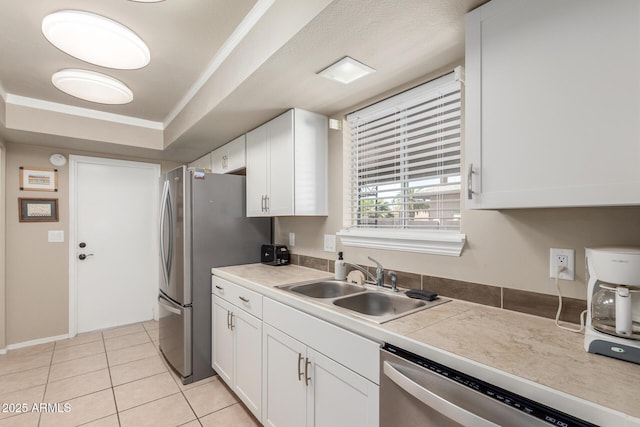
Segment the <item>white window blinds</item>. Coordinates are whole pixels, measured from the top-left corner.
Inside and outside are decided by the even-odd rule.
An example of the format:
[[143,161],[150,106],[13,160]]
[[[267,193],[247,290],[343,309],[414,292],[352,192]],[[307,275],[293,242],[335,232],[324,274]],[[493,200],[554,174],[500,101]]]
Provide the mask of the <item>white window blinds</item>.
[[351,161],[350,168],[351,182],[347,205],[351,228],[378,228],[443,230],[460,231],[460,188],[461,86],[452,73],[347,115],[351,130]]

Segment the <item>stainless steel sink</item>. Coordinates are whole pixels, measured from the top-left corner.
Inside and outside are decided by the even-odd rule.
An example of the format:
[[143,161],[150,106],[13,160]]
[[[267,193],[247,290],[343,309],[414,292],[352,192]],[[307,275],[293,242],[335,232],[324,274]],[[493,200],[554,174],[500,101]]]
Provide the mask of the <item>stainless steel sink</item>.
[[398,295],[376,292],[369,292],[335,300],[333,304],[365,315],[374,316],[394,316],[406,313],[426,306],[426,302],[422,300],[411,299],[403,295]]
[[333,309],[340,312],[378,323],[384,323],[412,313],[450,301],[451,300],[440,297],[432,301],[426,301],[409,298],[402,292],[392,292],[387,289],[381,289],[377,286],[368,284],[364,286],[352,284],[344,281],[327,280],[312,283],[283,285],[277,286],[277,288],[296,294],[301,297],[310,298],[313,302]]
[[309,297],[322,299],[333,298],[349,295],[365,291],[366,289],[362,286],[352,284],[342,281],[328,280],[307,284],[293,285],[286,286],[281,288],[293,292],[298,293]]

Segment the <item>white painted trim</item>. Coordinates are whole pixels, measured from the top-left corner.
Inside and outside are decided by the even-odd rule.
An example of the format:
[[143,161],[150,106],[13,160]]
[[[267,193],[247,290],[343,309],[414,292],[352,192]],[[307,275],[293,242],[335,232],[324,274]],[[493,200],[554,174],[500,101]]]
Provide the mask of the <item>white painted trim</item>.
[[14,344],[7,345],[6,349],[3,351],[18,349],[38,345],[66,339],[70,338],[72,336],[69,334],[62,335],[54,336],[49,337],[41,338]]
[[5,95],[6,104],[10,104],[48,111],[71,115],[81,117],[145,128],[160,130],[164,129],[162,123],[148,120],[90,109],[62,104],[33,98],[10,94]]
[[340,238],[342,244],[348,246],[419,253],[455,256],[460,256],[466,240],[466,235],[455,232],[442,232],[411,230],[389,230],[359,229],[353,228],[339,231],[337,234]]
[[226,59],[243,39],[253,28],[262,17],[276,1],[274,0],[258,0],[257,2],[217,52],[205,70],[177,105],[172,110],[167,116],[164,121],[164,128],[168,127],[169,125],[180,113],[193,98],[202,88]]
[[[77,333],[77,286],[76,263],[76,249],[75,244],[77,232],[77,222],[76,218],[77,208],[77,188],[76,184],[77,176],[77,168],[79,163],[88,163],[111,166],[133,166],[141,168],[147,168],[155,170],[158,180],[161,175],[161,164],[112,159],[74,155],[69,155],[69,237],[68,241],[69,245],[69,336],[74,337]],[[156,207],[160,204],[158,190],[155,202]],[[159,311],[154,307],[154,319]],[[150,296],[155,298],[157,292]]]
[[7,354],[7,350],[5,347],[4,349],[0,349],[0,355],[4,355]]

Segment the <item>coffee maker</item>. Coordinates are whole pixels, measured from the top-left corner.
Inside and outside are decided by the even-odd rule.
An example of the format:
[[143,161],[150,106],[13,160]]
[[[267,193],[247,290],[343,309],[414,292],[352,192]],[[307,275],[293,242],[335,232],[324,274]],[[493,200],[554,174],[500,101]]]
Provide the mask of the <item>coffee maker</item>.
[[588,307],[584,346],[586,351],[640,364],[640,248],[622,247],[586,248],[586,264],[588,293],[587,298]]

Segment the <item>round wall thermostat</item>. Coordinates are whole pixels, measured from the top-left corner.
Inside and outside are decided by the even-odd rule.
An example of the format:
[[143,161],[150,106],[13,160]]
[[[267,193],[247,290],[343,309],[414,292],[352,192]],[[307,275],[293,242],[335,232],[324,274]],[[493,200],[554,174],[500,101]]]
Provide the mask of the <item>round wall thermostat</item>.
[[49,159],[51,164],[55,166],[61,166],[65,164],[66,164],[66,158],[61,154],[52,154]]

